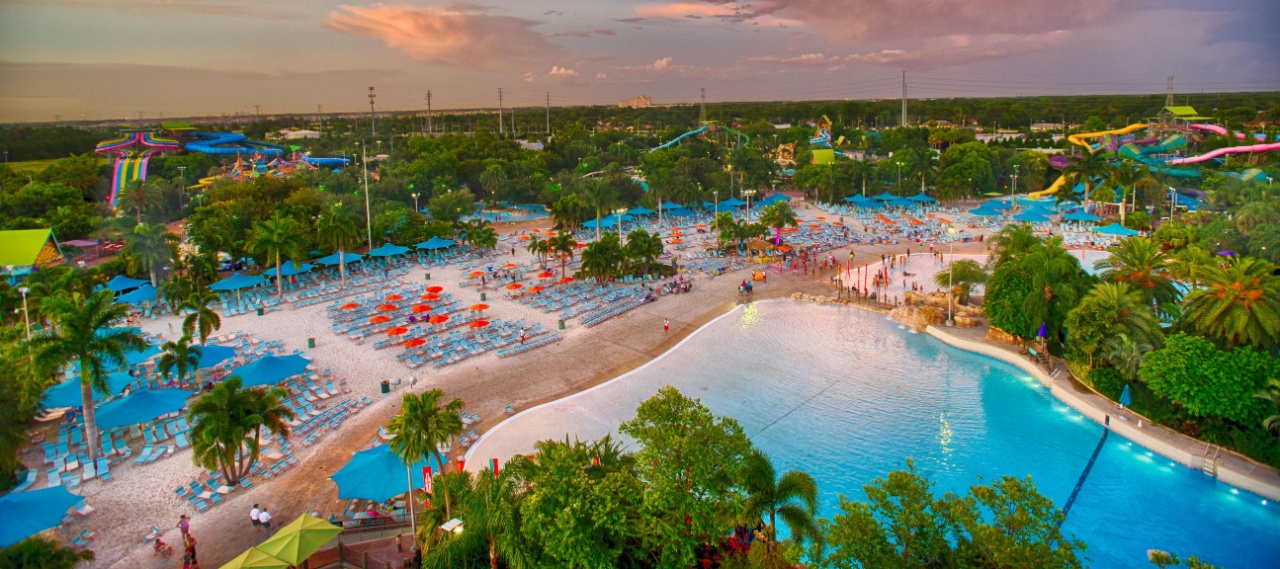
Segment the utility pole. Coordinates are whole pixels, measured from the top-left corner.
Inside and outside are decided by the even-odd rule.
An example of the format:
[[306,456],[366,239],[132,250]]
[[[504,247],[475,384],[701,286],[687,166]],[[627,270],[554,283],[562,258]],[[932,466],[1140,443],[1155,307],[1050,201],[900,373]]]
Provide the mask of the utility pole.
[[549,92],[546,92],[546,132],[549,137],[551,132],[549,111],[550,107],[549,102]]
[[367,154],[365,145],[362,141],[361,145],[363,177],[365,198],[366,214],[366,224],[369,249],[372,250],[373,246],[371,228],[370,201],[368,185]]
[[907,124],[907,116],[908,112],[907,105],[907,92],[906,73],[904,69],[902,72],[902,99],[901,104],[902,108],[901,113],[901,127],[905,127]]
[[323,105],[317,105],[317,118],[322,129],[323,127]]
[[432,94],[429,89],[426,94],[427,108],[427,129],[430,136],[434,136],[434,130],[432,110]]
[[256,104],[254,105],[253,105],[255,109],[255,115],[256,119],[260,120],[260,110],[261,106],[260,104]]
[[700,106],[699,123],[705,123],[707,119],[706,117],[705,102],[705,88],[700,88]]
[[1174,106],[1174,75],[1168,75],[1166,85],[1166,98],[1165,107]]
[[499,123],[499,129],[500,135],[505,133],[503,118],[504,113],[503,100],[503,89],[498,87],[499,111],[498,119]]
[[371,132],[371,136],[376,138],[376,131],[375,108],[374,104],[376,96],[375,90],[372,86],[368,88],[368,97],[370,105]]

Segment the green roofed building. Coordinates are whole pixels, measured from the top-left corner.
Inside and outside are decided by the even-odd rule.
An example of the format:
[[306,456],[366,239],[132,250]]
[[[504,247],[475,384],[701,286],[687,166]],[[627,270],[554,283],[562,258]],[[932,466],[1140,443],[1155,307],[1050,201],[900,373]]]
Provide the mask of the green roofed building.
[[1214,120],[1213,117],[1200,116],[1196,110],[1190,106],[1167,106],[1160,111],[1157,118],[1161,126],[1165,128],[1172,128],[1183,127],[1193,122],[1209,121]]
[[62,253],[51,229],[33,229],[31,230],[18,230],[0,231],[0,270],[7,274],[10,281],[13,282],[39,268],[46,268],[63,264],[66,260]]

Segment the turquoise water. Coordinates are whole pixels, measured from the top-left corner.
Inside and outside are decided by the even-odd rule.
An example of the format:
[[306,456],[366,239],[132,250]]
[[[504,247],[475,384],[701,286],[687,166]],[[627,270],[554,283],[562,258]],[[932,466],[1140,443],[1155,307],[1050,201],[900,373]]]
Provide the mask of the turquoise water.
[[[804,469],[815,476],[822,492],[821,516],[836,515],[839,494],[863,500],[862,486],[915,458],[918,470],[936,482],[936,492],[964,491],[981,477],[990,480],[1003,475],[1032,476],[1040,492],[1063,508],[1103,433],[1103,428],[1062,404],[1028,374],[996,360],[951,348],[924,334],[912,334],[880,316],[848,308],[774,301],[751,304],[742,312],[720,320],[659,361],[623,380],[627,382],[661,378],[707,405],[715,413],[737,418],[756,445],[770,453],[779,469]],[[1145,557],[1146,549],[1164,549],[1230,568],[1274,567],[1280,556],[1280,506],[1219,483],[1194,470],[1179,466],[1111,433],[1062,528],[1087,542],[1089,566],[1103,568],[1151,568]]]

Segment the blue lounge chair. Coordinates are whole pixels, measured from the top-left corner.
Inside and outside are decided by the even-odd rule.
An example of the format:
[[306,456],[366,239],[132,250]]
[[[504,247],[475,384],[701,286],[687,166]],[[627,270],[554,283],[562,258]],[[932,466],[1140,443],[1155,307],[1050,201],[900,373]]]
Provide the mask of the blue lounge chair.
[[154,448],[152,444],[146,444],[137,458],[133,460],[134,465],[147,463],[151,461],[149,458],[152,453]]
[[184,433],[180,432],[175,435],[175,441],[178,449],[184,449],[189,447],[190,445],[186,438]]
[[99,479],[104,482],[111,482],[112,479],[109,468],[109,461],[105,458],[97,458],[97,474]]

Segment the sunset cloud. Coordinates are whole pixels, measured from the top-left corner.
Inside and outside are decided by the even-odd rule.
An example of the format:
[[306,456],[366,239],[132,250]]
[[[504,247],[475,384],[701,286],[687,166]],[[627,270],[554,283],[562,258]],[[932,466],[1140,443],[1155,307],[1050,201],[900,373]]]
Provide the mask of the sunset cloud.
[[1070,33],[1064,30],[1050,33],[1021,35],[1007,34],[996,34],[976,37],[957,35],[939,39],[913,49],[889,49],[848,56],[847,60],[851,62],[869,63],[914,69],[925,69],[936,68],[961,62],[967,62],[1035,53],[1064,44]]
[[557,66],[553,66],[548,74],[549,76],[556,77],[577,77],[580,75],[574,70],[569,68]]
[[773,63],[803,67],[807,67],[822,68],[841,63],[843,61],[841,57],[837,56],[827,56],[822,53],[810,53],[792,57],[766,56],[748,58],[747,60],[751,62],[764,63]]
[[562,54],[561,48],[547,41],[544,36],[531,30],[538,22],[515,17],[450,11],[432,8],[389,7],[380,3],[367,7],[343,5],[341,11],[330,12],[323,25],[336,31],[378,40],[418,61],[461,68],[501,69]]

